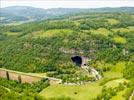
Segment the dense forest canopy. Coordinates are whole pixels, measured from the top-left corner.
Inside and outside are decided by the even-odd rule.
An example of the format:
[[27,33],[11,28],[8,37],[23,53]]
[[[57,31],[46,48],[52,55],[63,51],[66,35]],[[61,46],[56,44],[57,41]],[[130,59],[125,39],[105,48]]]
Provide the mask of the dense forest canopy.
[[[89,65],[96,67],[96,63],[104,61],[106,63],[115,64],[120,61],[131,62],[133,65],[134,55],[134,14],[130,13],[89,13],[85,14],[79,14],[74,16],[66,17],[61,19],[45,20],[45,21],[29,23],[15,26],[1,26],[0,31],[0,67],[15,70],[26,72],[48,72],[48,75],[63,78],[64,73],[68,76],[73,75],[73,76],[78,74],[76,70],[79,70],[71,60],[71,56],[76,55],[81,55],[86,56],[92,59]],[[98,69],[102,70],[103,68]],[[130,69],[125,69],[128,70]]]
[[0,79],[0,99],[3,100],[19,100],[17,99],[25,100],[29,100],[27,99],[32,100],[46,100],[44,99],[40,96],[38,94],[40,91],[49,86],[48,80],[46,79],[44,79],[36,83],[31,84],[23,83],[22,84],[16,81],[9,80],[1,78]]

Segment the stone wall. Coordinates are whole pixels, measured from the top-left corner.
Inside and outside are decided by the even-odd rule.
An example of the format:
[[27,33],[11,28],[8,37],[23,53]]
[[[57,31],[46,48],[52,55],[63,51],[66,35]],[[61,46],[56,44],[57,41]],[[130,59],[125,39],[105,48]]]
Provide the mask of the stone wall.
[[32,83],[40,81],[42,78],[42,77],[33,76],[24,74],[11,71],[7,71],[7,70],[0,69],[0,77],[5,78],[7,78],[9,80],[14,80],[24,83]]

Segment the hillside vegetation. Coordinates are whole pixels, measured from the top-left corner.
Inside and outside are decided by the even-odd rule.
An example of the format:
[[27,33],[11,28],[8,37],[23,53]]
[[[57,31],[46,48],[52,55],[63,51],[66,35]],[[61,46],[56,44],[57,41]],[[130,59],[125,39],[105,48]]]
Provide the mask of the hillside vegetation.
[[[47,76],[62,79],[62,83],[79,83],[84,82],[86,85],[65,86],[64,84],[60,85],[52,85],[40,92],[40,95],[50,98],[53,100],[64,100],[60,98],[66,97],[65,100],[69,100],[74,99],[79,100],[81,98],[85,97],[84,100],[94,99],[97,100],[109,100],[113,97],[116,98],[116,96],[119,98],[128,98],[133,90],[134,66],[134,14],[128,13],[107,12],[105,13],[83,13],[75,15],[60,17],[57,19],[50,19],[39,22],[28,23],[15,26],[0,26],[0,67],[3,68],[24,72],[39,73],[46,73]],[[75,55],[85,56],[90,58],[89,66],[94,67],[103,77],[102,79],[96,82],[94,78],[89,74],[81,68],[77,66],[72,62],[71,57]],[[89,94],[95,89],[93,97],[89,96],[85,96]],[[83,93],[87,90],[87,94]],[[93,82],[91,84],[86,82]],[[128,94],[125,93],[129,90]],[[54,92],[53,90],[58,91]],[[121,96],[125,95],[124,97]]]
[[[126,12],[133,13],[134,8],[132,7],[127,7],[111,8],[100,8],[88,9],[74,8],[76,9],[72,8],[53,8],[49,9],[37,8],[26,6],[9,6],[11,7],[0,8],[0,21],[1,25],[16,25],[20,24],[25,23],[36,21],[40,21],[46,19],[56,19],[65,18],[63,17],[68,16],[82,13],[86,13],[103,12]],[[111,18],[111,20],[113,24],[116,23],[116,20],[112,20]],[[110,22],[109,18],[108,21]]]

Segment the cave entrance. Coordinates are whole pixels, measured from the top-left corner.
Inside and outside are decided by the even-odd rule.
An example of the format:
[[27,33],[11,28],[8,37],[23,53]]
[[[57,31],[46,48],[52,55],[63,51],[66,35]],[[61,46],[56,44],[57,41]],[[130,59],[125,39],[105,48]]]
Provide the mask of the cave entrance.
[[81,66],[82,64],[82,57],[80,56],[73,56],[75,57],[71,57],[72,61],[78,66]]

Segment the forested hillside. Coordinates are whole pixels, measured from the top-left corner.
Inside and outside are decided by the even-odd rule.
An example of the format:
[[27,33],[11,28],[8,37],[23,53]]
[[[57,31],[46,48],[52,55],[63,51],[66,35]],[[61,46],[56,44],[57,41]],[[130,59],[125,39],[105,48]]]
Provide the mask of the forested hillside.
[[105,12],[124,12],[133,13],[134,9],[133,7],[127,7],[111,8],[100,8],[88,9],[72,8],[55,8],[49,9],[37,8],[26,6],[12,6],[10,7],[0,8],[0,23],[5,25],[16,25],[28,22],[39,21],[45,19],[49,19],[58,18],[62,16],[62,17],[64,16],[68,16],[76,14],[85,13],[89,13],[100,12],[98,13]]
[[[60,17],[57,19],[50,19],[39,22],[28,23],[15,26],[0,26],[0,67],[24,72],[41,73],[46,73],[47,76],[59,78],[63,80],[63,82],[70,82],[75,83],[79,82],[84,81],[84,82],[95,81],[95,79],[82,69],[74,64],[71,59],[72,56],[77,55],[88,57],[90,59],[88,65],[93,67],[105,78],[100,82],[102,87],[108,81],[120,78],[127,79],[125,80],[130,81],[130,85],[124,83],[116,89],[115,87],[116,92],[122,91],[126,88],[131,89],[127,91],[132,91],[133,85],[131,85],[134,77],[134,13],[105,12],[103,13],[83,13],[75,15]],[[113,92],[111,88],[107,88],[103,87],[101,95],[97,96],[96,100],[102,100],[100,99],[108,100],[114,96]],[[128,98],[131,92],[125,97]],[[106,95],[107,91],[111,94]],[[66,100],[71,100],[70,98]],[[78,93],[74,93],[75,95]]]

